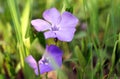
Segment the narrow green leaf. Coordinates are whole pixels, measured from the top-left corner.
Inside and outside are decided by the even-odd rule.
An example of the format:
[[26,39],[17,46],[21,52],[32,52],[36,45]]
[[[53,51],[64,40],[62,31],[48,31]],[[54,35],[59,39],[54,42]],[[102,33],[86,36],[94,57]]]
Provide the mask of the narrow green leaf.
[[114,50],[113,50],[111,62],[112,62],[112,69],[115,65],[116,55],[116,51],[118,43],[118,41],[116,41],[114,46]]
[[118,39],[115,43],[114,48],[112,56],[112,65],[115,66],[119,60],[120,54],[120,33]]
[[17,0],[7,0],[9,10],[10,10],[11,17],[13,22],[16,35],[17,41],[17,45],[19,52],[21,62],[22,68],[24,65],[24,59],[26,51],[25,50],[23,43],[21,29],[22,31],[21,26],[20,17],[19,13],[19,9],[17,5]]
[[116,64],[119,60],[119,57],[118,57],[120,54],[118,51],[118,45],[120,41],[120,39],[116,41],[114,47],[111,60],[112,64],[111,69],[110,67],[110,71],[108,77],[109,78],[111,74],[112,73],[114,68]]
[[[30,26],[29,28],[30,22],[29,24],[30,20],[30,12],[31,14],[30,10],[31,12],[31,6],[32,0],[27,0],[25,7],[22,14],[21,21],[22,37],[22,41],[23,39],[24,45],[28,48],[30,48],[30,35],[26,38],[27,33],[30,33],[26,31],[30,30]],[[30,52],[25,52],[28,54]]]
[[78,46],[76,46],[74,50],[75,50],[75,54],[78,59],[79,62],[81,67],[84,68],[86,66],[86,62],[85,58],[82,53]]
[[22,14],[21,20],[22,34],[22,38],[25,39],[25,34],[26,36],[27,29],[29,25],[30,18],[30,14],[31,4],[32,0],[27,0],[25,7]]
[[[20,17],[18,8],[16,4],[17,4],[17,1],[15,0],[7,0],[9,9],[14,23],[16,27],[19,27],[20,28]],[[18,29],[20,30],[22,29]]]

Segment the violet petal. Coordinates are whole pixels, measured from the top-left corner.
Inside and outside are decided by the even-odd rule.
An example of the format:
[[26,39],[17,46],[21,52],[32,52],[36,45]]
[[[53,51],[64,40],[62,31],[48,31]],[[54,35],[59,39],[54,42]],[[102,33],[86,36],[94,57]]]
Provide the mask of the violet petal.
[[67,41],[68,42],[72,41],[74,34],[76,30],[75,28],[66,28],[62,29],[58,31],[55,32],[58,39],[62,41]]
[[40,74],[38,72],[38,68],[37,63],[34,58],[30,55],[29,56],[25,58],[25,62],[29,64],[29,65],[34,71],[36,75]]
[[62,19],[59,25],[59,27],[63,28],[66,27],[70,28],[71,27],[76,27],[76,26],[78,23],[78,19],[73,15],[69,12],[66,12],[66,11],[62,14],[61,18],[62,16]]
[[37,31],[43,31],[47,30],[51,28],[51,25],[47,22],[41,19],[34,19],[36,20],[32,20],[31,23]]
[[48,32],[44,32],[45,39],[51,38],[55,38],[56,36],[54,32],[52,31],[46,31]]
[[59,23],[61,19],[60,20],[60,15],[59,11],[55,8],[50,8],[52,9],[49,9],[45,11],[44,10],[43,17],[44,19],[53,24],[58,24]]
[[[49,72],[49,71],[55,70],[57,67],[54,67],[52,62],[51,62],[52,61],[52,59],[55,61],[55,63],[59,67],[62,65],[62,55],[63,55],[63,52],[56,46],[55,45],[51,45],[46,48],[46,51],[43,56],[42,59],[39,62],[40,73],[42,74],[42,73]],[[49,62],[47,64],[41,63],[42,62],[42,59],[48,59]],[[51,59],[51,58],[53,58]]]

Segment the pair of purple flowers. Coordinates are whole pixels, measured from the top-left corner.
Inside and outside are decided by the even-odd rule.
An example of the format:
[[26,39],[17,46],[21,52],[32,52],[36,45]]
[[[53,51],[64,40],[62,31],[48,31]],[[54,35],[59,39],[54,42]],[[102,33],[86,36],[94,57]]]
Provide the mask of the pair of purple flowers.
[[[44,32],[45,39],[52,38],[56,38],[61,41],[65,41],[68,42],[72,41],[74,34],[76,30],[75,28],[78,22],[78,19],[70,13],[66,11],[61,14],[60,13],[56,8],[53,8],[49,9],[45,11],[44,10],[43,17],[46,20],[38,19],[32,20],[31,23],[38,32]],[[35,60],[31,55],[27,57],[26,57],[25,61],[28,63],[31,68],[33,68],[36,75],[40,74],[54,70],[58,68],[62,65],[62,57],[63,53],[61,49],[54,45],[51,45],[46,47],[46,50],[41,59],[37,62]]]

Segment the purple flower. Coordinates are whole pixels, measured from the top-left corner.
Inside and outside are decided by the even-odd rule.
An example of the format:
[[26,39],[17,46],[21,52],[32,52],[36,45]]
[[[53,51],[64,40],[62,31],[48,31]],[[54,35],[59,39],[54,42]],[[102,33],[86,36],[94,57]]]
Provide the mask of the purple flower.
[[27,56],[25,60],[29,65],[32,69],[33,68],[36,75],[39,75],[39,73],[42,74],[46,72],[48,72],[59,68],[60,66],[61,68],[62,62],[62,57],[63,53],[58,47],[54,45],[49,45],[51,46],[47,46],[46,51],[43,55],[42,57],[38,62],[38,64],[35,59],[30,55],[28,57]]
[[46,39],[51,38],[56,38],[62,41],[65,41],[70,42],[73,38],[74,34],[76,30],[75,28],[78,22],[78,19],[69,12],[66,11],[61,14],[60,13],[56,8],[53,8],[49,9],[45,11],[44,10],[43,17],[45,20],[39,19],[32,20],[31,22],[34,27],[38,32],[45,31],[44,34],[44,35]]

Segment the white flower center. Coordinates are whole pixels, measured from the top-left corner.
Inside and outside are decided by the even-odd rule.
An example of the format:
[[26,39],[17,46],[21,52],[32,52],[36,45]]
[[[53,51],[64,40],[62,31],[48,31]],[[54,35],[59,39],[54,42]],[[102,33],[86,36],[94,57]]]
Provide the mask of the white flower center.
[[58,31],[59,29],[60,28],[55,25],[52,25],[51,30],[54,31]]
[[40,62],[42,64],[48,65],[50,61],[48,57],[43,57]]

